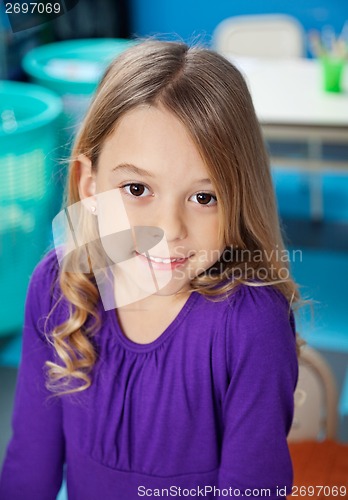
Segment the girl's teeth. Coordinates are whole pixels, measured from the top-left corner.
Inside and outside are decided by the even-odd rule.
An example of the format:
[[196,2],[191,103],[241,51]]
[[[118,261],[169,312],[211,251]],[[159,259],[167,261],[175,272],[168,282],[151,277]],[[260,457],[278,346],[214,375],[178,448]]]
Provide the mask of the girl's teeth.
[[155,257],[150,257],[150,261],[151,260],[157,263],[161,263],[168,264],[177,260],[178,259],[171,259],[167,258],[163,259]]
[[167,258],[163,259],[156,257],[148,256],[145,254],[141,254],[148,258],[152,261],[156,263],[161,263],[168,264],[172,262],[176,262],[177,261],[181,259],[173,259]]
[[171,259],[163,259],[163,261],[162,262],[166,264],[170,263],[171,261]]

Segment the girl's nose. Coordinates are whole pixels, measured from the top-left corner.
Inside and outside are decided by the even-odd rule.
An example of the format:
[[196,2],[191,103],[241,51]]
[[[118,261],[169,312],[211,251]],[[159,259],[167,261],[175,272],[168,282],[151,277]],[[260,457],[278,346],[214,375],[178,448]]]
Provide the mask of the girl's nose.
[[157,227],[161,228],[164,232],[164,234],[168,242],[172,242],[176,240],[182,240],[186,238],[188,230],[184,211],[180,208],[174,203],[167,203],[162,205],[159,209],[156,223]]

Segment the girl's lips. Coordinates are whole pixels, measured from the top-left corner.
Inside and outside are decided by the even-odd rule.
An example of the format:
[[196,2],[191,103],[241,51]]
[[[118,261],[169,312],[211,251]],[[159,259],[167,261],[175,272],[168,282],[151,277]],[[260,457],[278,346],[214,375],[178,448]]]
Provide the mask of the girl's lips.
[[137,255],[141,261],[147,264],[149,264],[150,262],[151,267],[155,270],[171,270],[183,265],[188,261],[189,257],[185,258],[180,258],[180,259],[169,262],[157,262],[153,260],[148,258],[144,255],[137,252],[136,253]]

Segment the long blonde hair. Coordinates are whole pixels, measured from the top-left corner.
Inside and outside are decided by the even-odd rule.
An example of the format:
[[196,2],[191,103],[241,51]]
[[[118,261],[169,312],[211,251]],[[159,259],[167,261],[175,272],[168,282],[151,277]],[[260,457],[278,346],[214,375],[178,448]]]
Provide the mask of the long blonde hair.
[[[70,168],[65,205],[70,206],[80,200],[78,188],[79,176],[78,155],[84,154],[92,161],[92,169],[98,170],[98,159],[105,140],[113,131],[120,118],[131,110],[143,104],[163,106],[179,119],[189,132],[205,163],[217,192],[220,226],[220,237],[226,249],[219,261],[211,269],[191,281],[191,289],[218,301],[242,282],[251,286],[272,285],[278,288],[291,305],[299,300],[298,289],[290,276],[287,262],[279,258],[285,250],[282,238],[271,177],[268,157],[247,85],[238,70],[218,53],[199,47],[188,47],[185,43],[152,41],[137,44],[119,56],[109,67],[103,77],[75,141]],[[90,337],[99,329],[97,307],[99,296],[92,274],[71,271],[73,259],[78,260],[78,249],[64,263],[60,270],[59,281],[61,292],[70,305],[70,316],[64,323],[57,326],[51,333],[52,342],[63,365],[47,361],[50,379],[48,385],[53,392],[67,393],[87,389],[91,383],[90,374],[97,356]],[[95,317],[94,326],[86,330],[86,322],[89,317]],[[68,388],[71,380],[84,382],[77,388]]]

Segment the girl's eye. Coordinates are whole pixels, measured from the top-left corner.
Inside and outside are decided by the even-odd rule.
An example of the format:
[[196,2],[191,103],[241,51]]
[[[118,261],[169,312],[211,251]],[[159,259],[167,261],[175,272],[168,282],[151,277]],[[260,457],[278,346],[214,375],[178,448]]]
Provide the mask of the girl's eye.
[[209,193],[203,193],[205,192],[194,194],[192,198],[196,198],[196,203],[203,205],[206,205],[211,206],[216,204],[217,202],[217,197],[214,195]]
[[131,183],[120,187],[124,189],[127,194],[131,196],[137,197],[141,197],[148,196],[150,192],[148,188],[145,185],[136,183]]

